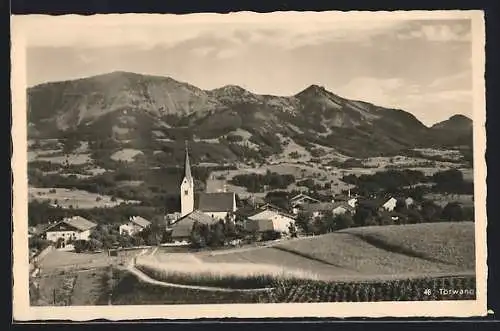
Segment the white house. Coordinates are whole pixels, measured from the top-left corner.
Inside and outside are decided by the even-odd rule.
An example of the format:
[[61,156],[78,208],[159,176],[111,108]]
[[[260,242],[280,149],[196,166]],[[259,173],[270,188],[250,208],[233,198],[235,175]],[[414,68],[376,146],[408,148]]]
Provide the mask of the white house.
[[70,218],[66,218],[59,222],[51,226],[47,227],[44,231],[44,235],[47,240],[54,242],[56,242],[63,238],[64,244],[71,240],[88,240],[92,229],[98,225],[80,216],[75,216]]
[[386,202],[382,204],[382,208],[388,211],[393,211],[396,206],[398,200],[393,197],[389,198],[391,199],[386,200]]
[[[256,230],[260,232],[262,231],[271,230],[283,233],[289,232],[289,224],[295,224],[295,220],[292,216],[281,213],[271,210],[263,210],[252,216],[248,217],[249,223],[253,225],[250,226],[254,226]],[[263,228],[261,225],[265,223],[269,225]]]
[[151,225],[151,222],[147,220],[140,216],[133,216],[129,218],[129,219],[126,223],[119,226],[119,230],[120,234],[124,234],[133,235],[139,232],[140,232],[146,228]]
[[355,208],[357,204],[358,200],[358,199],[354,197],[355,198],[350,198],[347,202],[347,203],[350,207]]
[[405,205],[408,207],[414,204],[414,199],[410,197],[409,197],[405,199]]
[[335,203],[333,207],[332,212],[334,216],[336,215],[340,215],[348,213],[353,213],[355,208],[348,203]]

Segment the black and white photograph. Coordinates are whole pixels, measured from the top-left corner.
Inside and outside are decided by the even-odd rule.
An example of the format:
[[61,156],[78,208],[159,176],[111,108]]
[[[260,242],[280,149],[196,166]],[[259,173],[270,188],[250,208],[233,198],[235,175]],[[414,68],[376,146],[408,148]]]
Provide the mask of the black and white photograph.
[[21,319],[121,319],[226,317],[475,316],[486,314],[486,198],[484,56],[484,20],[482,11],[337,12],[333,11],[170,15],[29,15],[12,17],[14,225],[14,317]]

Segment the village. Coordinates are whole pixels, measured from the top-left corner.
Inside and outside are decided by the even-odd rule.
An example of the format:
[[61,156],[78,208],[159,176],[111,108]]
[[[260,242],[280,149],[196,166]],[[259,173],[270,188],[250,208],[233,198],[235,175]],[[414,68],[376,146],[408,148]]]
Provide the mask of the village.
[[[242,199],[238,198],[236,193],[228,191],[226,181],[212,177],[206,180],[205,192],[195,192],[188,150],[186,145],[186,151],[183,180],[179,187],[181,211],[167,214],[153,221],[138,215],[131,216],[120,224],[105,224],[76,215],[36,227],[29,227],[29,239],[34,242],[38,239],[46,242],[42,247],[34,245],[30,251],[30,259],[36,257],[44,247],[50,246],[59,250],[81,252],[123,249],[128,247],[157,246],[182,246],[201,249],[206,247],[215,248],[238,246],[260,242],[321,234],[353,226],[420,223],[418,212],[422,207],[410,196],[392,195],[364,197],[352,194],[350,190],[333,195],[328,199],[320,200],[302,192],[288,198],[279,206],[259,197],[251,195]],[[356,224],[354,219],[360,204],[371,210],[372,215],[365,215],[362,224]],[[219,233],[219,238],[211,243],[208,237],[210,232]],[[196,231],[205,233],[204,238],[200,238]],[[200,230],[200,226],[208,229]],[[214,229],[220,225],[220,230]]]

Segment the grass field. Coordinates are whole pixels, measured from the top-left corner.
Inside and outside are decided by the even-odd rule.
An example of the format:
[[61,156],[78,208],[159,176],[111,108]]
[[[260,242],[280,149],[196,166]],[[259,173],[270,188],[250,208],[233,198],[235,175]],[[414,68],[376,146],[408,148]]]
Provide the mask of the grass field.
[[114,161],[119,161],[119,160],[127,162],[133,162],[135,157],[139,155],[143,154],[143,152],[139,150],[133,149],[123,149],[116,152],[111,155],[111,159],[116,160]]
[[117,199],[113,202],[111,196],[97,194],[81,190],[74,190],[62,188],[43,188],[29,187],[29,201],[37,200],[40,201],[49,201],[54,204],[57,199],[57,204],[63,208],[68,208],[71,206],[74,208],[81,208],[112,207],[116,206],[124,202],[129,203],[139,203],[136,201]]
[[355,235],[374,245],[405,254],[420,257],[424,259],[435,261],[440,261],[447,264],[461,267],[465,270],[474,270],[475,266],[474,224],[470,222],[463,222],[461,223],[441,223],[417,224],[401,226],[371,227],[347,229],[341,232]]
[[474,223],[463,223],[459,224],[447,223],[370,227],[351,229],[315,237],[281,243],[275,247],[289,252],[355,271],[364,275],[380,276],[389,274],[415,276],[431,274],[470,272],[474,272]]

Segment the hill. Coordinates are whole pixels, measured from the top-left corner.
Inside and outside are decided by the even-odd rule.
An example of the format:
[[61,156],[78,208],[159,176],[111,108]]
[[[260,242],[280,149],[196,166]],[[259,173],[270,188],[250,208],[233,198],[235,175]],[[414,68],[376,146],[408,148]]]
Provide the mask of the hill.
[[463,115],[455,115],[446,120],[435,124],[430,129],[430,138],[434,139],[444,146],[462,146],[464,145],[472,148],[473,123],[471,119]]
[[[168,162],[184,145],[176,143],[189,138],[194,144],[214,145],[208,148],[199,148],[192,156],[199,161],[261,159],[283,151],[283,146],[292,141],[310,150],[318,145],[332,148],[351,157],[367,157],[381,154],[393,154],[400,150],[430,144],[425,138],[432,132],[450,131],[450,125],[444,125],[445,128],[427,128],[416,117],[402,110],[379,107],[369,103],[343,98],[317,85],[312,85],[293,96],[256,95],[238,86],[230,85],[207,91],[168,77],[143,75],[122,71],[69,81],[47,83],[28,88],[29,137],[33,139],[60,138],[74,141],[89,141],[92,150],[98,149],[108,154],[124,148],[139,148],[147,156],[156,151],[161,162]],[[446,135],[435,133],[432,145],[441,144],[441,137]],[[442,137],[443,143],[450,143]]]
[[436,223],[352,228],[318,236],[285,241],[271,247],[217,255],[201,256],[204,261],[210,263],[262,263],[299,268],[317,275],[321,278],[334,280],[349,279],[367,279],[372,280],[390,278],[392,274],[398,277],[419,277],[440,274],[449,275],[467,273],[473,274],[475,269],[474,224],[469,222],[460,223]]

